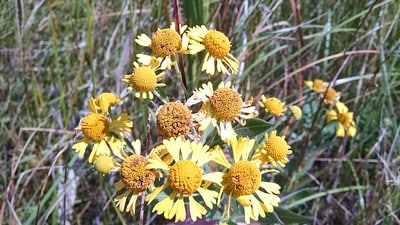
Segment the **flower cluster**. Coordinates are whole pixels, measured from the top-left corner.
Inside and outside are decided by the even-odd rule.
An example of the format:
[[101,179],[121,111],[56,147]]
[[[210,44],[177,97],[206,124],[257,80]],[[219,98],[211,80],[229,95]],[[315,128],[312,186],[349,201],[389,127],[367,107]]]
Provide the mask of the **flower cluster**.
[[336,136],[341,137],[347,136],[354,137],[357,131],[356,129],[355,122],[353,118],[353,112],[349,112],[348,107],[344,103],[340,101],[340,92],[338,92],[333,88],[328,86],[328,83],[320,79],[316,79],[313,81],[305,81],[305,85],[309,87],[313,91],[319,94],[325,104],[329,106],[329,108],[326,112],[326,120],[328,123],[332,121],[337,121],[338,123],[336,132]]
[[[133,63],[135,71],[123,77],[122,82],[127,83],[127,90],[134,93],[134,100],[158,98],[158,89],[170,84],[164,75],[167,70],[172,74],[180,68],[173,67],[177,62],[177,54],[196,54],[205,52],[201,71],[206,73],[209,79],[211,75],[221,75],[222,81],[216,86],[210,80],[198,86],[186,100],[168,102],[158,106],[154,118],[160,141],[151,145],[142,146],[141,141],[132,139],[133,122],[125,112],[118,115],[116,108],[122,99],[130,98],[129,94],[123,97],[110,93],[102,93],[96,98],[91,98],[88,103],[89,113],[83,117],[77,129],[82,131],[83,139],[72,146],[80,157],[85,157],[85,150],[91,150],[88,159],[101,174],[118,173],[120,180],[115,183],[116,196],[113,202],[120,211],[136,214],[139,196],[150,207],[153,212],[175,221],[196,220],[202,218],[213,209],[224,211],[224,217],[229,218],[234,204],[243,207],[245,223],[264,217],[278,206],[279,202],[280,185],[271,181],[272,176],[287,164],[292,151],[284,136],[277,130],[281,124],[277,123],[262,131],[260,139],[237,131],[246,126],[248,120],[269,124],[264,119],[256,118],[260,113],[252,98],[244,99],[236,87],[229,81],[224,80],[225,75],[237,74],[239,62],[231,53],[231,42],[222,32],[207,29],[205,25],[190,27],[174,24],[168,28],[159,29],[150,37],[145,34],[139,35],[135,40],[138,45],[151,48],[151,54],[137,54],[137,62]],[[262,94],[259,104],[263,112],[275,117],[285,117],[287,110],[285,103],[275,97],[267,98]],[[289,108],[294,118],[301,119],[302,110],[297,106],[291,105]],[[342,114],[331,113],[329,118],[342,120]],[[176,95],[174,99],[185,99]],[[144,146],[149,152],[141,151]]]

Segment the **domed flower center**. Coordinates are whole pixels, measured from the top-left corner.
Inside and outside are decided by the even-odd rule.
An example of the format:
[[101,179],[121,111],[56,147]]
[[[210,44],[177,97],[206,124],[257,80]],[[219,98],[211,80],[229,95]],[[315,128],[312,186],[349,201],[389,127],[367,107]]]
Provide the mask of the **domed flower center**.
[[286,156],[286,155],[291,153],[291,151],[289,151],[289,146],[283,137],[277,136],[272,136],[265,142],[265,146],[266,154],[271,157],[276,161],[284,161]]
[[81,124],[82,131],[85,137],[90,139],[91,141],[95,142],[99,142],[103,140],[108,133],[109,131],[109,122],[105,116],[100,114],[95,113],[91,113],[83,118]]
[[213,94],[210,99],[210,107],[212,115],[223,121],[229,121],[234,119],[240,115],[242,107],[242,103],[243,103],[240,95],[234,90],[230,88],[218,88]]
[[95,166],[98,171],[104,174],[107,174],[111,172],[111,171],[114,167],[114,160],[112,157],[104,155],[102,155],[97,157],[96,156],[95,162]]
[[135,193],[141,192],[145,190],[154,183],[156,176],[155,171],[151,169],[146,169],[148,162],[146,158],[142,156],[138,155],[132,155],[126,158],[125,158],[121,165],[120,170],[120,174],[122,178],[123,183]]
[[202,172],[200,168],[193,162],[189,160],[182,160],[174,164],[170,169],[168,179],[173,190],[181,194],[185,194],[190,195],[200,187],[202,180]]
[[157,57],[165,57],[170,56],[176,53],[181,47],[181,38],[179,34],[174,30],[169,28],[165,29],[161,29],[154,33],[152,37],[151,42],[152,53]]
[[141,66],[141,67],[136,68],[134,74],[131,75],[130,81],[132,85],[132,88],[139,92],[145,92],[152,91],[156,86],[157,82],[157,78],[154,70],[149,67],[145,66]]
[[229,39],[222,33],[218,31],[208,31],[203,40],[203,43],[205,47],[210,54],[212,56],[218,59],[221,59],[225,57],[229,53],[231,45]]
[[192,116],[190,110],[180,102],[170,102],[163,106],[159,111],[157,115],[157,126],[161,135],[167,137],[173,137],[184,136],[188,135],[190,130],[190,126],[192,122]]
[[276,98],[269,98],[263,103],[266,110],[270,113],[275,116],[279,116],[283,115],[283,114],[285,110],[284,105],[285,104],[278,99]]
[[312,89],[314,89],[316,91],[323,91],[324,89],[324,81],[320,79],[315,79],[313,83]]
[[228,194],[232,193],[236,197],[244,195],[249,195],[255,192],[259,188],[261,181],[261,174],[258,167],[253,163],[249,161],[239,161],[231,166],[227,173],[223,175],[222,185],[224,185],[224,192]]

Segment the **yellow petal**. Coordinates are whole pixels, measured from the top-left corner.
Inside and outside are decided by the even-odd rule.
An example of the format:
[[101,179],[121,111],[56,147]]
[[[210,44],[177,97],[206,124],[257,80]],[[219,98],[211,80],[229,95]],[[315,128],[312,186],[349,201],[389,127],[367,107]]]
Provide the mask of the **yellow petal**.
[[175,215],[175,222],[179,221],[183,221],[182,222],[186,219],[186,211],[183,198],[183,195],[180,195],[178,199],[177,199],[175,203],[172,207],[169,213],[168,218],[168,219],[172,219]]
[[165,218],[169,218],[169,216],[173,203],[174,197],[175,199],[175,194],[173,193],[166,198],[156,204],[153,209],[152,212],[155,212],[160,215],[163,214]]
[[72,148],[78,153],[79,157],[83,158],[85,151],[88,145],[88,141],[86,139],[82,139],[81,141],[73,145]]
[[217,196],[218,198],[218,193],[215,191],[210,190],[200,187],[197,190],[203,199],[207,207],[211,208],[214,206],[212,205],[216,203]]
[[198,217],[199,218],[202,218],[202,214],[203,215],[207,213],[207,210],[200,204],[191,196],[189,196],[189,206],[190,214],[192,221],[196,221]]

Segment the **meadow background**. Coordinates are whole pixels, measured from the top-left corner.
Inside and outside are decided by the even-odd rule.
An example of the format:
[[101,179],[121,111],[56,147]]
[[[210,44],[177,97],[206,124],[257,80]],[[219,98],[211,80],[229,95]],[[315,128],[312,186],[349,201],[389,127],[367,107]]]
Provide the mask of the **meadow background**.
[[[303,119],[287,127],[285,133],[294,153],[289,163],[276,180],[282,187],[281,204],[274,214],[260,223],[339,224],[400,224],[400,136],[400,0],[374,1],[321,1],[315,0],[223,1],[179,0],[181,21],[191,26],[205,24],[225,33],[232,41],[232,52],[241,62],[238,76],[233,81],[244,97],[254,96],[256,101],[262,94],[279,97],[289,104],[301,104],[303,109]],[[136,220],[127,214],[119,212],[112,202],[115,176],[101,176],[84,159],[79,159],[71,147],[77,138],[74,129],[85,112],[87,99],[102,92],[121,93],[127,86],[121,82],[123,75],[132,73],[132,63],[143,49],[133,41],[141,32],[150,35],[159,28],[168,27],[173,20],[173,2],[164,0],[146,1],[108,1],[6,0],[0,2],[0,129],[1,166],[0,177],[0,224],[132,224]],[[334,124],[326,124],[321,102],[310,90],[304,87],[303,81],[317,78],[331,82],[342,95],[341,99],[354,114],[358,134],[352,138],[337,138]],[[147,115],[161,103],[155,100],[153,108],[127,101],[122,110],[128,112],[136,123],[132,135],[143,140],[150,131],[152,137],[155,132],[147,129]],[[185,59],[188,87],[191,91],[207,78],[199,69],[202,58],[191,56]],[[172,98],[181,94],[172,78],[167,81],[166,93]],[[146,213],[148,224],[168,223],[150,213]]]

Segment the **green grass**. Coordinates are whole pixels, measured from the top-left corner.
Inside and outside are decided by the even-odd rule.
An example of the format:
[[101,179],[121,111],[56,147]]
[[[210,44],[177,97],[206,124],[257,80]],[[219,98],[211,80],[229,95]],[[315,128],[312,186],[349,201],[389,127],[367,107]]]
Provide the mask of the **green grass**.
[[[180,2],[182,19],[190,25],[204,24],[226,33],[232,42],[232,52],[241,62],[239,75],[232,80],[244,97],[254,96],[257,101],[261,95],[280,97],[288,104],[303,104],[303,119],[289,127],[285,134],[294,152],[288,165],[275,179],[282,186],[281,207],[276,211],[280,219],[268,217],[267,221],[321,224],[400,224],[400,176],[399,172],[400,92],[400,0],[374,1],[318,1],[314,0],[296,1],[299,17],[288,1],[215,1],[185,0]],[[113,205],[115,175],[105,176],[99,175],[90,164],[79,158],[71,147],[79,138],[74,131],[86,109],[88,98],[105,91],[120,93],[127,87],[121,80],[123,75],[131,73],[135,55],[147,50],[133,42],[136,36],[142,33],[149,35],[157,29],[167,27],[174,19],[171,1],[97,1],[53,1],[1,1],[0,6],[0,122],[1,170],[0,189],[1,195],[0,224],[87,224],[91,223],[116,224],[131,224],[138,219],[120,211]],[[342,93],[341,99],[354,113],[358,134],[352,138],[336,138],[334,125],[325,123],[324,111],[318,99],[303,85],[303,80],[321,78],[327,81],[337,81],[335,88]],[[148,105],[146,101],[126,101],[120,110],[129,113],[136,125],[131,136],[144,140],[147,136],[150,146],[157,142],[157,131],[147,128],[148,118],[155,115],[155,111],[162,101],[158,100]],[[200,70],[201,56],[190,56],[185,59],[188,94],[207,78]],[[167,73],[167,89],[159,95],[165,100],[185,93],[172,73]],[[145,220],[150,224],[161,224],[167,222],[146,211]],[[221,79],[216,76],[211,79],[216,83]]]

